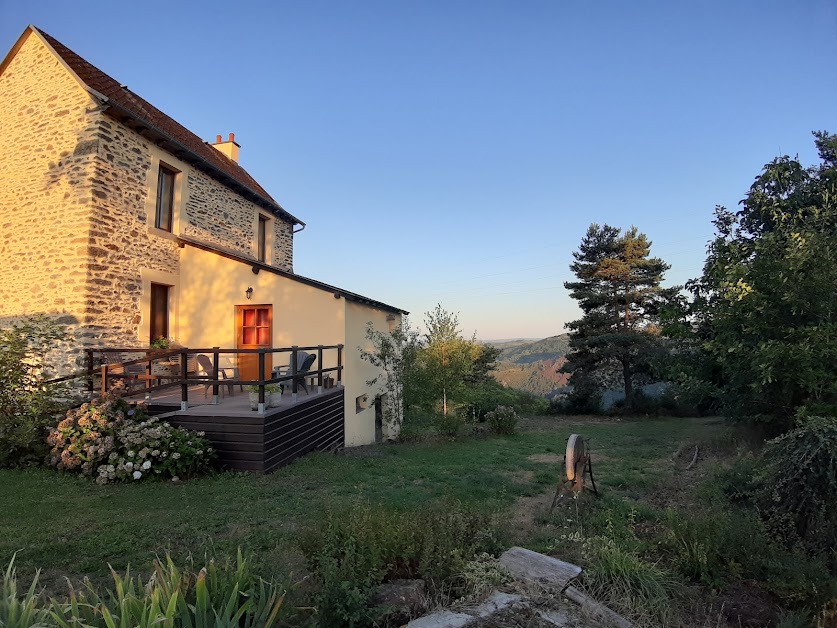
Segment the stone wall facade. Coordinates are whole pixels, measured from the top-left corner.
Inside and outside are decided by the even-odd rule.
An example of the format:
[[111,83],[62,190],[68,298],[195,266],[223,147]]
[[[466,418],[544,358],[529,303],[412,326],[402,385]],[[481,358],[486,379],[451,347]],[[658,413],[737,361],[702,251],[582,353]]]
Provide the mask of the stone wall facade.
[[[184,205],[184,213],[181,218],[181,234],[255,260],[256,224],[258,213],[269,213],[202,172],[189,167],[187,175],[188,199]],[[271,265],[286,271],[292,271],[293,224],[273,215],[274,238]]]
[[[106,109],[84,89],[36,34],[30,32],[0,76],[0,133],[5,151],[0,166],[0,327],[31,314],[44,313],[68,325],[74,347],[61,362],[63,372],[80,366],[79,353],[84,346],[145,345],[148,340],[148,320],[143,320],[142,305],[149,272],[163,273],[176,284],[180,271],[177,232],[208,244],[255,259],[257,215],[269,213],[205,174],[175,159],[185,184],[180,195],[174,234],[162,233],[152,227],[156,188],[152,185],[161,150],[139,134],[107,114]],[[274,215],[272,265],[283,270],[292,271],[293,225]]]
[[96,117],[97,137],[95,172],[92,179],[91,222],[88,247],[88,282],[86,320],[89,331],[95,338],[97,345],[126,346],[148,343],[148,323],[141,318],[142,274],[144,270],[159,270],[175,276],[179,273],[179,249],[176,240],[157,235],[148,229],[147,196],[157,194],[149,189],[147,179],[151,164],[149,143],[137,133],[100,112]]
[[274,229],[273,266],[289,272],[293,272],[293,224],[284,220],[274,219]]
[[[93,178],[96,158],[90,147],[96,140],[96,128],[91,119],[98,106],[36,35],[30,34],[0,77],[0,137],[4,146],[0,165],[0,325],[7,325],[26,315],[45,314],[67,325],[73,337],[85,334],[85,309],[87,301],[89,237]],[[59,365],[62,371],[70,370],[76,355],[69,352]]]

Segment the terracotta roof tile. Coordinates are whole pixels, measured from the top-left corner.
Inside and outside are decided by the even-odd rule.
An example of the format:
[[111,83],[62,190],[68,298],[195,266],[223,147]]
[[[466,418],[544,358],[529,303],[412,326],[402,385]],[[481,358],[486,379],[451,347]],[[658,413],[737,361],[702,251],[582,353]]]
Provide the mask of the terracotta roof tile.
[[56,52],[88,87],[105,96],[132,115],[165,134],[202,160],[262,198],[298,223],[302,222],[289,214],[238,164],[224,155],[150,103],[125,87],[104,72],[94,66],[51,36],[39,29],[36,29],[53,48]]

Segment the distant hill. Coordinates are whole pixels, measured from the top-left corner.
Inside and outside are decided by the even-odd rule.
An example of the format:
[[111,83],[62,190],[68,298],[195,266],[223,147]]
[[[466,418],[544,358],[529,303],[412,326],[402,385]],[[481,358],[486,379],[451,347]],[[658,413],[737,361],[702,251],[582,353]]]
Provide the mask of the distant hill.
[[558,371],[564,363],[568,347],[568,334],[560,335],[533,341],[518,340],[501,343],[495,342],[489,343],[501,350],[494,376],[500,383],[511,388],[523,390],[542,396],[550,397],[567,384],[568,375]]
[[502,346],[494,345],[501,349],[499,361],[512,362],[526,364],[542,360],[556,359],[566,355],[569,347],[569,334],[562,334],[543,339],[509,346]]
[[512,388],[526,391],[549,398],[566,385],[569,378],[568,374],[558,372],[566,360],[563,356],[555,360],[540,360],[526,364],[521,364],[506,362],[498,363],[498,367],[494,372],[495,379],[505,386]]
[[516,339],[483,340],[479,340],[482,344],[491,345],[499,349],[504,350],[529,344],[541,340],[537,338],[518,338]]

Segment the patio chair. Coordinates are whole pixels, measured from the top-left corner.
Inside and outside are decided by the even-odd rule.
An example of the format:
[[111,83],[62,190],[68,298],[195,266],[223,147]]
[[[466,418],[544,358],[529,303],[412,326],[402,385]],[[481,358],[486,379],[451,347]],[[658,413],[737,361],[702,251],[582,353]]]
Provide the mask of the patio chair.
[[131,360],[126,358],[122,353],[114,352],[103,352],[104,359],[108,367],[109,374],[120,376],[113,379],[119,379],[123,381],[127,392],[131,392],[134,384],[142,380],[144,388],[149,379],[144,365],[140,363],[125,365],[123,363]]
[[[203,371],[203,375],[199,376],[199,379],[211,379],[213,372],[213,363],[207,355],[202,354],[198,354],[196,358],[199,369]],[[233,367],[218,367],[218,372],[221,380],[232,379],[227,375],[227,371],[232,371],[232,378],[237,378],[237,369]],[[234,384],[230,381],[226,386],[231,397],[234,391]],[[207,395],[208,389],[214,384],[209,383],[204,384],[205,388],[204,394]],[[243,386],[239,384],[240,389],[243,391]],[[222,392],[224,384],[221,384]]]
[[[305,390],[308,395],[310,393],[305,383],[305,377],[309,372],[317,356],[303,351],[297,352],[297,369],[296,376],[291,380],[280,383],[284,390],[285,385],[289,385],[294,381]],[[274,369],[276,375],[281,376],[291,374],[291,364]]]

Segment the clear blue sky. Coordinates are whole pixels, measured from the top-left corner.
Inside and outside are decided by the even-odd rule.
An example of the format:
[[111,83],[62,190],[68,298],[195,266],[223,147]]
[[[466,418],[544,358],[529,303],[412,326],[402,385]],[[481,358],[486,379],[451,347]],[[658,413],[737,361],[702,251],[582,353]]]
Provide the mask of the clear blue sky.
[[764,163],[781,153],[798,154],[805,164],[815,162],[811,130],[837,131],[837,3],[833,0],[672,2],[550,1],[157,2],[73,2],[0,0],[0,46],[7,51],[29,22],[37,25],[207,140],[232,131],[241,145],[241,162],[284,207],[309,225],[295,240],[295,271],[412,311],[415,323],[438,302],[459,314],[464,330],[486,339],[553,336],[579,313],[563,288],[572,254],[590,222],[639,227],[655,242],[652,251],[672,264],[668,283],[679,283],[700,274],[714,204],[735,207]]

